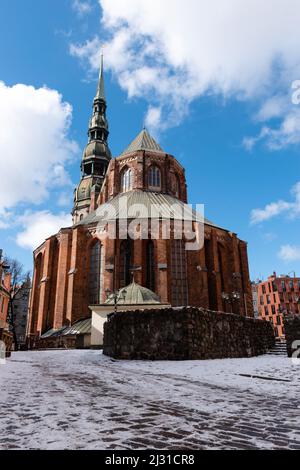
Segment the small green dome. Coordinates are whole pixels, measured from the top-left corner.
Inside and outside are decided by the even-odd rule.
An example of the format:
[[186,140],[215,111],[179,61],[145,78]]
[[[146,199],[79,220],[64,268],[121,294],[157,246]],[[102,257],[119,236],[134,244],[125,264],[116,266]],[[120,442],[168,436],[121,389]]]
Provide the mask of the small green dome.
[[77,189],[75,199],[78,201],[80,201],[88,199],[91,197],[92,182],[92,178],[84,178],[86,179],[82,179]]
[[[148,289],[134,282],[133,283],[119,291],[119,299],[117,303],[119,305],[148,305],[159,304],[161,303],[159,297],[155,293]],[[110,296],[105,303],[107,305],[114,305],[114,300],[113,296]]]
[[104,143],[100,141],[92,141],[87,144],[87,145],[84,151],[83,156],[83,160],[86,160],[93,157],[98,157],[111,159],[111,153],[107,145]]

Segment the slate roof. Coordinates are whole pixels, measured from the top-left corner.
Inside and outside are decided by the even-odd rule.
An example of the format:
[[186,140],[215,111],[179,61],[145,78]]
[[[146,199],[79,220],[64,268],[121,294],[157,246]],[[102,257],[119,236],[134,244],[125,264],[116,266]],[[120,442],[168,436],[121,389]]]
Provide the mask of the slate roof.
[[145,150],[157,152],[164,153],[163,149],[160,146],[150,135],[146,129],[143,129],[139,134],[133,141],[129,146],[121,155],[122,156],[128,154],[133,153],[140,150]]

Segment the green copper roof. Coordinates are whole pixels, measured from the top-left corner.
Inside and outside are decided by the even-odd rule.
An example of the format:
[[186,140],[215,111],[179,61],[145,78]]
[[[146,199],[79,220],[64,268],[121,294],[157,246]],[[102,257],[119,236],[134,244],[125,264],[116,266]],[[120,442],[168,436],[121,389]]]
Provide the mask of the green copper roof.
[[158,219],[196,221],[210,226],[217,227],[217,225],[203,217],[203,214],[195,211],[192,206],[185,204],[181,201],[169,195],[165,194],[139,190],[134,190],[130,192],[118,194],[115,198],[100,206],[81,221],[78,225],[86,225],[100,223],[106,224],[109,221],[131,219]]
[[105,95],[104,80],[104,75],[103,58],[103,54],[101,54],[101,58],[100,71],[99,75],[98,86],[96,95],[95,99],[100,99],[104,101],[106,101]]
[[146,129],[143,129],[140,133],[129,146],[121,155],[125,155],[131,153],[141,150],[146,150],[151,151],[160,152],[164,153],[163,149],[160,146],[150,135]]
[[[154,305],[160,304],[159,298],[155,293],[148,289],[134,282],[133,283],[119,291],[119,298],[117,304],[120,305]],[[114,305],[114,297],[112,296],[104,303],[107,305]]]
[[70,336],[76,335],[91,334],[91,318],[83,320],[77,322],[71,326],[67,327],[65,326],[59,329],[55,330],[56,329],[51,329],[41,336],[41,339],[46,339],[51,337]]

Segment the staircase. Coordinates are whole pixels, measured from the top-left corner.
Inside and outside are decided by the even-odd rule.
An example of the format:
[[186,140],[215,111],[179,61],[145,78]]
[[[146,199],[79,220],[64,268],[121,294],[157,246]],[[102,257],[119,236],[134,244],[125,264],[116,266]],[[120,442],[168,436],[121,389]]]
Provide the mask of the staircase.
[[272,355],[283,356],[287,357],[287,350],[286,341],[281,339],[276,339],[276,343],[274,347],[269,351],[268,351],[267,355]]

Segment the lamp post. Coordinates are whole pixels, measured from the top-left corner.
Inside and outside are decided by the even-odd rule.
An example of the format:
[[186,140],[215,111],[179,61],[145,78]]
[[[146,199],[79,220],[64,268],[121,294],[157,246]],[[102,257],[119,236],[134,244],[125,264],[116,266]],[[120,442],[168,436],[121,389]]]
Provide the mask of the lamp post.
[[105,291],[108,299],[110,298],[111,299],[114,301],[114,313],[117,313],[117,309],[118,303],[120,300],[125,300],[127,292],[126,290],[119,290],[112,292],[111,293],[110,289],[108,289]]
[[222,295],[222,299],[226,302],[230,303],[231,311],[232,314],[233,312],[233,305],[234,303],[239,301],[241,297],[240,293],[236,291],[235,291],[230,294],[223,292]]

